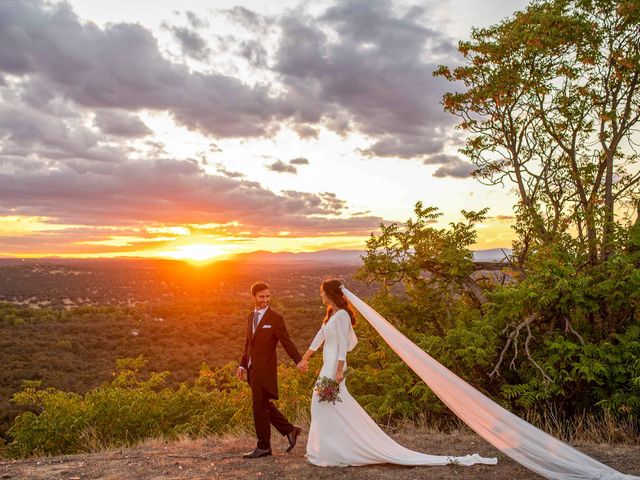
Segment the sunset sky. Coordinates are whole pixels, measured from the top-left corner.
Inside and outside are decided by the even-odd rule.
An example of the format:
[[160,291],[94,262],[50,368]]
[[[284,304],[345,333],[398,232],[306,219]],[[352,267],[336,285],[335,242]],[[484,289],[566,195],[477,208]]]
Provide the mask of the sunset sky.
[[159,256],[201,258],[256,250],[303,251],[331,248],[364,248],[365,239],[382,222],[405,221],[418,199],[443,211],[442,226],[459,219],[459,210],[490,207],[490,218],[480,227],[478,248],[510,246],[513,192],[484,186],[469,177],[472,167],[457,151],[462,143],[453,118],[442,111],[441,94],[456,88],[431,74],[438,64],[454,65],[462,61],[456,51],[457,42],[468,37],[472,27],[493,25],[527,4],[521,0],[462,0],[405,2],[386,0],[297,1],[73,0],[65,3],[34,0],[0,0],[0,256]]

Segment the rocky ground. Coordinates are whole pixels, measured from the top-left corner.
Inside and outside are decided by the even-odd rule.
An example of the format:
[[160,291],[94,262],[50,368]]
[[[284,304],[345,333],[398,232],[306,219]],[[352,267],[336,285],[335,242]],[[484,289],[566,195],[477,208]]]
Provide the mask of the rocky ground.
[[[484,456],[498,456],[499,462],[497,466],[478,465],[470,467],[454,466],[432,467],[403,467],[390,465],[338,468],[320,468],[307,463],[304,456],[306,437],[301,437],[299,445],[290,453],[284,453],[285,441],[279,438],[274,439],[274,456],[256,460],[243,460],[240,455],[253,447],[253,439],[248,436],[187,440],[175,442],[151,441],[131,448],[111,450],[96,453],[16,460],[0,459],[0,479],[62,479],[66,480],[105,479],[119,480],[126,479],[154,480],[159,479],[320,479],[397,480],[398,476],[405,480],[430,478],[443,480],[490,479],[494,480],[533,479],[542,478],[515,463],[478,437],[464,433],[450,435],[412,430],[393,434],[394,438],[410,448],[433,454],[462,455],[469,453],[478,453]],[[640,475],[640,447],[631,445],[614,445],[584,444],[577,447],[589,455],[624,473]]]

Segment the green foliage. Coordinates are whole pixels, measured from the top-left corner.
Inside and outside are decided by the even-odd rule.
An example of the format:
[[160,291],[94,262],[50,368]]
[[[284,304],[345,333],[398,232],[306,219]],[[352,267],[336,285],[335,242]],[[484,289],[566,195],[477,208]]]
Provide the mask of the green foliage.
[[595,265],[607,259],[616,248],[617,217],[630,217],[638,201],[640,177],[637,173],[638,156],[634,139],[640,125],[640,11],[637,1],[615,0],[542,0],[530,2],[527,7],[496,25],[472,30],[471,39],[458,44],[465,61],[454,69],[442,65],[435,73],[461,86],[461,91],[447,93],[442,101],[446,110],[460,119],[459,128],[465,131],[466,144],[462,151],[478,168],[474,175],[483,182],[513,186],[519,198],[516,208],[518,240],[514,246],[518,257],[524,259],[550,242],[558,242]]
[[516,405],[527,409],[540,410],[541,405],[555,404],[567,416],[588,410],[609,414],[620,419],[628,419],[636,421],[640,418],[640,385],[638,381],[640,374],[640,325],[633,325],[623,334],[614,336],[609,340],[582,345],[559,334],[548,336],[536,354],[537,361],[554,382],[546,384],[531,366],[525,363],[520,364],[518,374],[523,383],[503,384],[502,392],[506,399],[514,400]]
[[369,280],[383,281],[388,284],[404,281],[412,285],[420,281],[421,272],[425,269],[448,280],[465,277],[473,271],[472,256],[469,248],[477,239],[475,225],[484,219],[487,209],[476,212],[461,211],[465,221],[451,223],[449,229],[440,229],[432,226],[442,214],[434,207],[424,207],[422,202],[417,202],[414,211],[416,218],[407,220],[403,226],[397,224],[381,225],[379,234],[372,234],[367,243],[367,254],[363,261],[360,277]]
[[[451,311],[451,322],[444,335],[439,335],[439,329],[433,326],[432,317],[436,312],[428,311],[419,297],[398,298],[385,289],[369,301],[375,309],[398,328],[409,338],[436,359],[461,377],[487,393],[493,388],[486,372],[493,364],[498,346],[498,331],[480,315],[479,310],[471,308],[463,303],[456,304]],[[434,425],[445,429],[456,423],[454,417],[421,379],[414,374],[368,324],[361,322],[355,327],[359,338],[358,347],[350,354],[349,365],[355,369],[350,378],[350,390],[358,400],[376,420],[388,423],[402,419],[415,420],[419,419],[428,421]]]
[[[43,386],[83,394],[112,379],[116,359],[143,355],[149,362],[139,370],[139,379],[153,372],[172,371],[166,379],[166,386],[176,389],[181,383],[190,382],[197,376],[202,361],[219,368],[232,360],[238,360],[243,346],[248,293],[232,284],[233,289],[219,295],[195,296],[187,300],[171,298],[155,304],[131,307],[115,306],[87,306],[64,310],[45,308],[36,309],[0,302],[0,338],[5,339],[0,352],[0,437],[4,437],[17,415],[24,412],[24,408],[8,401],[19,390],[24,380],[41,380]],[[321,276],[314,285],[301,275],[286,273],[286,279],[292,285],[306,281],[309,285],[307,289],[293,290],[286,284],[289,294],[285,303],[274,307],[283,312],[293,341],[300,347],[307,345],[313,337],[322,318],[318,288]],[[287,355],[281,350],[277,355],[284,359]]]
[[[50,455],[88,451],[99,448],[130,445],[145,439],[158,437],[173,438],[183,435],[194,437],[219,434],[251,425],[251,395],[248,385],[235,379],[235,363],[213,371],[204,363],[198,378],[192,386],[184,383],[177,388],[169,388],[164,384],[169,372],[153,373],[142,379],[139,371],[146,365],[143,358],[118,360],[118,370],[114,380],[82,395],[50,388],[41,389],[37,382],[27,382],[23,389],[12,398],[17,404],[33,408],[35,412],[25,412],[17,418],[9,431],[11,441],[7,447],[11,456]],[[288,417],[297,418],[307,413],[314,379],[310,376],[302,377],[295,369],[281,367],[280,372],[282,398],[278,403]]]
[[[504,268],[509,274],[505,283],[490,282],[482,283],[487,301],[480,306],[467,291],[474,267],[469,248],[475,237],[475,221],[482,220],[482,213],[463,224],[451,223],[448,229],[435,229],[432,223],[436,210],[416,206],[417,220],[381,228],[380,236],[371,236],[360,277],[381,282],[383,287],[370,303],[415,343],[452,371],[506,407],[536,421],[548,419],[548,412],[560,412],[564,419],[578,418],[586,412],[636,426],[640,413],[638,332],[640,328],[640,224],[617,228],[617,248],[608,258],[596,265],[591,265],[573,249],[566,247],[566,239],[541,244],[517,267]],[[377,419],[385,421],[402,418],[452,419],[449,413],[432,393],[377,336],[365,328],[359,334],[361,341],[356,358],[359,374],[354,375],[353,388]],[[372,380],[376,370],[379,383]]]
[[451,317],[451,309],[454,304],[463,301],[482,303],[486,301],[479,287],[471,276],[475,268],[470,247],[478,240],[475,226],[485,218],[487,208],[477,212],[462,211],[463,221],[451,222],[448,228],[437,228],[433,225],[441,215],[435,207],[425,207],[419,201],[414,208],[415,219],[410,218],[403,224],[380,225],[380,234],[372,234],[367,243],[367,251],[361,268],[358,273],[358,278],[371,282],[382,282],[387,288],[401,282],[412,301],[412,307],[431,313],[431,324],[443,335]]

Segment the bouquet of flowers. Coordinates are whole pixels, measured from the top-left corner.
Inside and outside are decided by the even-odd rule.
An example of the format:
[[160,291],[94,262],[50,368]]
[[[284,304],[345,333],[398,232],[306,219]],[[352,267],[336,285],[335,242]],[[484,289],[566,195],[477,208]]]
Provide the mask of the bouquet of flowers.
[[[323,376],[319,378],[315,385],[315,391],[318,393],[319,401],[326,401],[334,404],[342,401],[339,397],[340,388],[339,383],[332,379]],[[351,375],[353,369],[349,368],[344,371],[344,379]]]
[[339,395],[340,387],[338,383],[334,380],[323,376],[316,382],[315,386],[315,390],[319,397],[320,402],[324,401],[331,402],[333,405],[337,402],[342,402],[338,395]]

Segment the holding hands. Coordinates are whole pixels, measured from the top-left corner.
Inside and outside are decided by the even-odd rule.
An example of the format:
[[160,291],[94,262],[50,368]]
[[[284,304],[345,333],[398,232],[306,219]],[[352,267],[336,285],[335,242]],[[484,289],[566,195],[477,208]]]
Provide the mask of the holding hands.
[[306,373],[308,370],[308,363],[309,359],[315,352],[315,350],[308,349],[303,356],[301,360],[297,365],[297,369],[302,373]]
[[297,364],[297,369],[302,373],[306,373],[308,370],[308,360],[304,358]]

